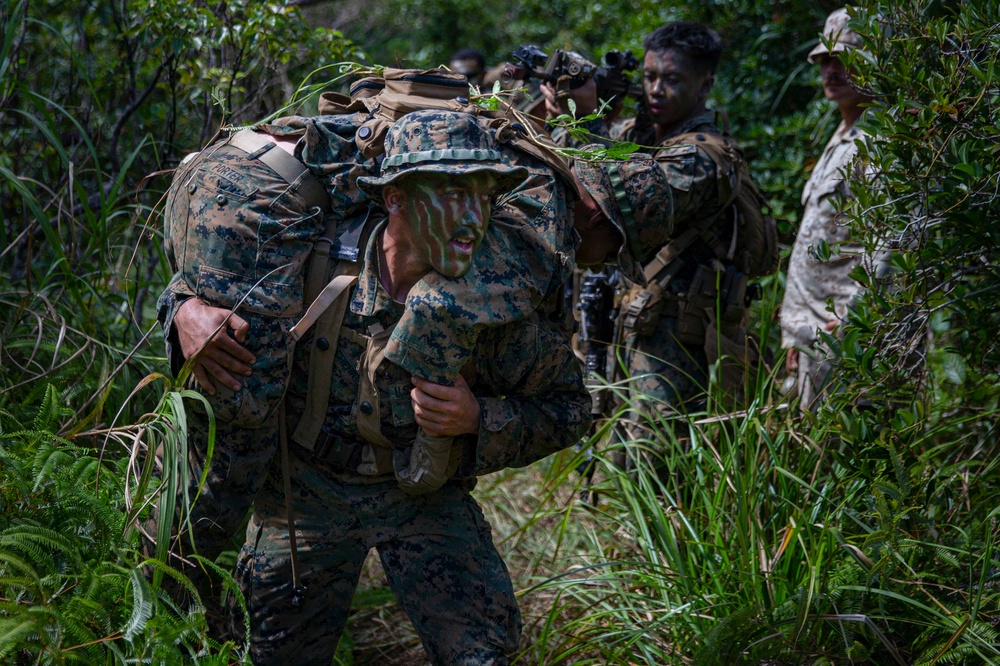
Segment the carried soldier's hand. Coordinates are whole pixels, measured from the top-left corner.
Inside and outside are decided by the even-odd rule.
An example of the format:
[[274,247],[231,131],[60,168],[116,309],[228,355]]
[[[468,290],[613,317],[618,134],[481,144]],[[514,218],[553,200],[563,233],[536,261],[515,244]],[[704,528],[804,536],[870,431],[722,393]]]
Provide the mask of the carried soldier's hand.
[[455,436],[463,434],[478,434],[481,416],[479,403],[463,377],[459,375],[454,386],[441,385],[416,377],[411,380],[415,387],[410,393],[417,424],[421,426],[429,436]]
[[256,360],[253,354],[242,345],[249,331],[249,323],[227,309],[210,306],[195,298],[190,298],[181,305],[174,318],[174,325],[182,354],[186,360],[201,350],[193,369],[193,375],[206,392],[212,395],[216,394],[215,380],[237,392],[241,387],[241,383],[237,376],[250,376],[251,366]]

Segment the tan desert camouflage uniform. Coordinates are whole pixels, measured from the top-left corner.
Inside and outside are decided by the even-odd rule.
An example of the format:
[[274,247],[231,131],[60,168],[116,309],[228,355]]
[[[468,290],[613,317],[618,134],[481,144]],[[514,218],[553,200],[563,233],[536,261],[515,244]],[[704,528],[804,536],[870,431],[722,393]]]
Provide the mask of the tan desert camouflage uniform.
[[[850,194],[843,174],[857,153],[856,140],[865,136],[856,126],[848,127],[842,122],[828,143],[813,170],[802,194],[803,214],[789,261],[785,294],[780,313],[783,348],[797,347],[806,351],[799,356],[798,393],[802,405],[810,404],[825,380],[829,365],[823,357],[823,349],[813,349],[819,333],[829,321],[843,319],[853,298],[859,291],[859,284],[849,274],[861,261],[864,248],[852,240],[841,214],[845,197]],[[840,249],[840,254],[825,262],[815,258],[814,247],[822,241]],[[832,301],[833,313],[828,309]]]
[[[866,140],[866,134],[854,123],[850,125],[842,120],[813,169],[802,193],[803,214],[789,261],[784,299],[780,313],[782,348],[801,349],[795,387],[800,406],[812,408],[818,395],[828,380],[831,368],[828,349],[818,342],[818,331],[823,330],[829,322],[843,319],[861,286],[849,274],[862,262],[863,246],[851,240],[849,231],[841,215],[846,199],[850,194],[847,177],[860,175],[861,165],[856,165],[853,173],[847,172],[858,151],[857,140]],[[821,39],[808,55],[808,62],[815,64],[826,56],[863,47],[860,38],[848,25],[850,18],[846,8],[839,8],[827,17]],[[820,261],[813,250],[822,240],[840,251],[827,261]]]

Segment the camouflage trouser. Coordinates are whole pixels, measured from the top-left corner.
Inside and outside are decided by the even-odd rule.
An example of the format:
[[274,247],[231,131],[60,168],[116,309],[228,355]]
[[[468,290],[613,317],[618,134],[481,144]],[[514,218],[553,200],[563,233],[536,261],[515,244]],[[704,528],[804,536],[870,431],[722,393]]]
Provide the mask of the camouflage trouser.
[[292,455],[291,468],[299,573],[306,589],[299,606],[294,605],[288,533],[280,471],[276,465],[257,500],[244,547],[237,562],[237,578],[249,605],[251,633],[251,655],[256,665],[329,665],[345,625],[362,566],[370,548],[376,548],[394,594],[410,617],[433,664],[478,665],[507,664],[507,656],[516,650],[520,631],[520,616],[508,571],[492,541],[490,528],[470,493],[453,483],[432,494],[415,498],[401,492],[393,479],[369,484],[345,483],[334,474]]
[[647,335],[628,334],[624,341],[626,366],[630,379],[629,389],[637,424],[642,424],[644,420],[640,413],[646,413],[646,420],[657,413],[667,415],[701,407],[708,382],[708,361],[703,345],[681,343],[674,336],[677,324],[677,317],[663,316],[659,320],[654,331]]
[[[250,376],[241,378],[242,388],[236,392],[216,382],[217,395],[206,397],[217,419],[215,449],[207,484],[192,511],[196,547],[200,555],[214,559],[239,529],[256,493],[263,484],[269,461],[277,449],[277,409],[287,387],[292,349],[287,333],[303,310],[304,268],[315,239],[324,229],[322,209],[309,204],[298,190],[306,174],[290,184],[253,154],[225,144],[207,148],[179,173],[172,186],[164,215],[167,249],[190,292],[209,305],[235,310],[251,327],[244,346],[257,357]],[[188,402],[191,498],[206,458],[208,420],[205,410]]]

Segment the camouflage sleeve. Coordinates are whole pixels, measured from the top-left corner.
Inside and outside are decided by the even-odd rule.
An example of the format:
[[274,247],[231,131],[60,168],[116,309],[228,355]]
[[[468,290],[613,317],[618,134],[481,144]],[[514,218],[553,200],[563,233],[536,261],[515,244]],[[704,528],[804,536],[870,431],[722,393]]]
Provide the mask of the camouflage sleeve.
[[682,233],[688,225],[716,212],[722,204],[719,200],[719,186],[717,180],[717,169],[715,163],[703,150],[692,144],[681,144],[660,149],[654,156],[663,170],[671,187],[674,205],[675,234]]
[[355,141],[355,134],[364,117],[357,114],[346,114],[300,119],[297,125],[304,129],[303,138],[297,146],[297,156],[323,184],[331,200],[331,212],[338,219],[346,219],[367,207],[370,199],[357,185],[357,178],[361,176],[378,176],[379,166],[375,160],[365,158],[360,152]]
[[181,272],[177,272],[173,276],[157,301],[157,318],[162,327],[166,348],[167,357],[172,373],[177,374],[184,361],[177,343],[176,333],[173,327],[173,320],[179,308],[187,299],[195,296],[194,290],[187,284]]
[[474,455],[465,473],[480,475],[511,467],[522,467],[578,442],[591,424],[591,398],[584,385],[582,368],[564,337],[545,319],[533,318],[513,325],[489,331],[480,342],[476,386],[490,386],[493,397],[479,397],[482,421]]

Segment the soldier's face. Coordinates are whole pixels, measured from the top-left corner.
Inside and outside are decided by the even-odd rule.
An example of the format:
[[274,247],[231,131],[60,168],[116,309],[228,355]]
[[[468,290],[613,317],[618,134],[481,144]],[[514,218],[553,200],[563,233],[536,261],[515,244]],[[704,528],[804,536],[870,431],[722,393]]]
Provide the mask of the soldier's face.
[[496,183],[495,175],[487,172],[459,175],[428,173],[409,178],[405,185],[407,220],[413,233],[414,250],[423,256],[429,267],[448,277],[461,277],[471,266],[473,256],[481,243],[488,225]]
[[835,54],[825,54],[819,60],[823,88],[826,98],[842,107],[857,106],[871,100],[851,84],[851,72],[846,69]]
[[643,86],[648,109],[653,122],[661,134],[667,134],[701,109],[714,82],[714,74],[705,72],[691,63],[681,54],[672,49],[664,51],[649,51],[644,57]]

